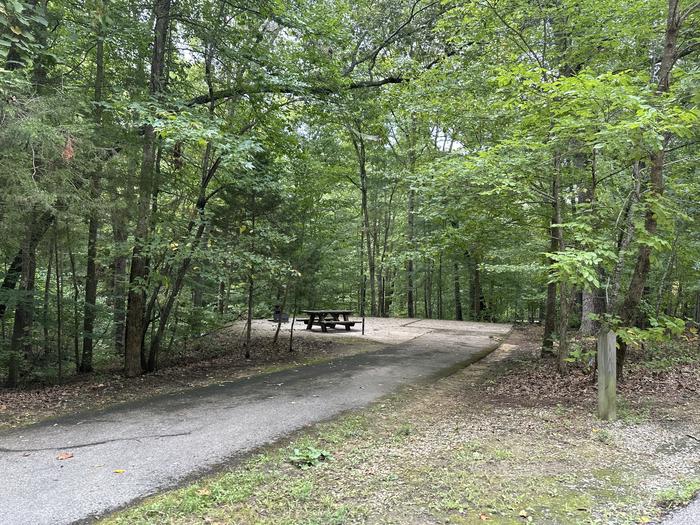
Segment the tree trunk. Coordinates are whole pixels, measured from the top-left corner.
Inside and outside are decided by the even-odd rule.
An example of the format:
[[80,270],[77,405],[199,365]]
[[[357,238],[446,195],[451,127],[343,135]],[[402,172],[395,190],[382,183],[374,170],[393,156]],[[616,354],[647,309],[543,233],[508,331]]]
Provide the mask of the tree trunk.
[[408,194],[407,231],[408,242],[411,253],[407,262],[407,311],[409,319],[415,317],[414,278],[414,267],[413,252],[415,245],[415,218],[414,214],[415,202],[415,193],[413,189],[409,187]]
[[6,383],[8,388],[16,388],[19,383],[22,352],[26,355],[31,353],[31,337],[33,313],[35,270],[35,255],[36,245],[32,243],[32,220],[26,230],[21,250],[22,256],[20,265],[21,271],[19,296],[15,310],[14,322],[8,364],[8,373]]
[[[641,243],[638,249],[634,272],[628,289],[620,310],[620,315],[623,325],[628,326],[635,324],[640,304],[651,267],[651,246],[646,243]],[[681,25],[684,20],[679,11],[679,0],[668,0],[668,12],[663,53],[658,73],[657,94],[661,95],[670,91],[671,73],[677,59],[677,41]],[[664,135],[662,146],[650,155],[650,190],[645,197],[646,204],[645,219],[644,225],[647,236],[655,238],[657,231],[657,221],[654,205],[663,194],[664,190],[664,174],[665,148],[671,136],[667,131]],[[626,342],[618,339],[619,349],[617,355],[617,373],[618,381],[622,381],[627,347]]]
[[425,315],[426,318],[431,319],[433,314],[432,309],[432,264],[429,260],[425,265],[424,280],[424,293]]
[[[248,276],[247,312],[246,327],[245,354],[245,359],[251,359],[250,346],[252,331],[253,305],[254,297],[254,287],[255,283],[254,278],[254,273],[255,269],[251,260]],[[252,216],[251,220],[250,247],[251,254],[255,253],[255,237],[256,232],[255,225],[256,216],[255,211],[255,195],[252,196],[251,210]]]
[[[600,316],[606,312],[606,305],[602,289],[598,287],[588,290],[583,288],[581,298],[581,323],[579,333],[584,336],[590,336],[597,335],[601,326],[599,321],[591,317]],[[589,202],[593,216],[597,216],[596,210],[597,204],[597,161],[596,150],[594,147],[591,154],[591,182],[590,189],[583,194],[583,200]],[[604,282],[606,275],[605,271],[599,264],[597,271],[599,282]],[[602,225],[598,224],[595,226],[599,227]]]
[[437,319],[444,319],[444,311],[443,288],[443,267],[442,252],[440,252],[438,260],[438,275],[437,277],[438,281],[437,292],[438,295],[437,300]]
[[596,295],[599,291],[595,290],[590,291],[585,289],[582,291],[581,312],[581,325],[579,331],[582,336],[592,336],[597,334],[599,328],[599,324],[596,320],[591,319],[591,315],[596,315],[600,313],[596,303],[597,303],[597,299]]
[[114,258],[113,263],[113,311],[114,333],[114,352],[119,355],[124,355],[126,310],[127,280],[127,257],[123,252],[123,245],[128,240],[126,220],[121,213],[117,212],[112,215],[112,226],[114,243],[117,247],[117,253]]
[[[96,202],[98,198],[101,173],[101,159],[98,159],[97,166],[93,171],[90,182],[90,194],[92,201],[88,229],[87,254],[85,293],[85,301],[83,319],[83,342],[82,357],[79,369],[79,373],[89,373],[93,371],[93,362],[94,328],[96,313],[97,281],[97,268],[96,264],[97,250],[97,242],[99,219],[96,207]],[[104,41],[101,29],[96,39],[95,63],[94,98],[95,105],[93,114],[96,127],[100,130],[102,123],[102,109],[104,74]]]
[[282,320],[282,315],[284,312],[287,304],[289,285],[286,285],[281,306],[279,319],[278,320],[275,333],[273,340],[273,344],[276,344],[278,339],[281,328]]
[[375,286],[376,282],[376,271],[372,238],[370,230],[368,203],[368,184],[366,168],[366,155],[364,141],[360,135],[353,140],[358,157],[359,167],[362,217],[363,215],[364,236],[366,244],[370,292],[370,311],[372,316],[377,316],[376,290]]
[[461,299],[461,293],[459,275],[459,265],[456,261],[453,266],[454,272],[453,280],[454,284],[454,291],[455,313],[455,320],[462,321],[463,317]]
[[73,336],[74,356],[76,371],[77,374],[80,370],[81,357],[79,343],[80,334],[79,330],[79,289],[76,268],[75,257],[69,244],[68,250],[71,273],[71,278],[73,289]]
[[[177,268],[168,268],[167,272],[172,283],[165,303],[160,309],[160,315],[157,327],[151,341],[146,368],[146,372],[153,372],[157,369],[160,349],[172,309],[183,286],[185,277],[191,265],[193,255],[204,239],[207,223],[204,213],[207,201],[206,194],[208,186],[216,173],[221,161],[221,156],[210,165],[213,149],[212,143],[208,142],[203,158],[201,171],[200,184],[197,201],[195,206],[197,221],[191,220],[188,226],[188,235],[197,226],[193,238],[186,244],[188,252]],[[157,288],[153,293],[150,303],[156,303],[159,291]],[[255,219],[253,215],[253,223],[251,231],[252,236],[255,232]],[[201,285],[196,288],[201,291]],[[255,202],[253,197],[253,207]],[[255,247],[253,242],[252,249]]]
[[[561,375],[567,375],[567,360],[569,355],[568,344],[568,326],[571,303],[569,299],[570,292],[569,287],[565,281],[559,282],[559,317],[558,330],[559,334],[558,363],[558,370]],[[557,225],[553,230],[556,242],[556,250],[562,252],[565,248],[563,228],[561,226],[563,219],[561,188],[561,159],[558,153],[555,157],[554,175],[552,196],[554,204],[553,223]]]
[[[547,286],[547,294],[545,310],[544,333],[542,347],[542,356],[552,353],[556,324],[557,282],[550,282]],[[552,215],[549,228],[550,234],[550,251],[554,252],[558,250],[558,229],[553,225],[557,224],[558,196],[559,194],[558,179],[556,175],[552,185]],[[549,260],[550,264],[554,261]]]
[[[139,195],[137,209],[137,223],[135,231],[135,244],[133,250],[129,285],[125,341],[125,376],[134,377],[142,373],[141,356],[144,336],[147,323],[145,318],[146,306],[145,290],[148,271],[144,249],[149,237],[151,201],[154,189],[156,150],[156,134],[152,125],[146,124],[143,129],[143,149],[139,183]],[[156,97],[162,93],[165,81],[163,76],[166,44],[170,20],[171,0],[157,0],[154,8],[155,22],[149,93]]]
[[483,292],[481,282],[480,262],[479,258],[475,256],[473,259],[473,274],[471,282],[471,306],[472,314],[471,318],[475,320],[482,320]]
[[251,359],[250,346],[252,331],[253,303],[254,293],[254,280],[252,267],[248,279],[247,308],[246,327],[245,350],[245,359]]
[[[53,212],[44,212],[37,217],[33,217],[29,242],[29,250],[35,250],[38,244],[55,220]],[[0,290],[4,292],[15,289],[22,275],[23,250],[20,248],[11,263],[6,273],[0,286]],[[4,318],[7,307],[7,303],[3,302],[0,305],[0,319]]]
[[224,280],[220,280],[218,290],[218,295],[217,312],[219,317],[223,318],[226,308],[226,283]]
[[62,310],[63,296],[62,273],[61,269],[58,240],[56,235],[54,252],[55,256],[56,286],[56,299],[57,321],[57,351],[58,373],[58,379],[59,385],[62,381],[63,375],[63,339]]
[[386,305],[385,303],[386,311],[386,315],[387,317],[391,315],[391,312],[394,294],[394,285],[395,285],[394,281],[395,273],[393,272],[389,272],[386,278],[386,282],[388,282],[388,287],[385,283],[385,287],[388,291],[386,293]]
[[48,356],[50,351],[49,324],[50,302],[50,289],[53,269],[52,264],[54,246],[52,242],[49,248],[46,276],[44,284],[44,293],[43,316],[42,322],[43,326],[44,344],[44,354]]

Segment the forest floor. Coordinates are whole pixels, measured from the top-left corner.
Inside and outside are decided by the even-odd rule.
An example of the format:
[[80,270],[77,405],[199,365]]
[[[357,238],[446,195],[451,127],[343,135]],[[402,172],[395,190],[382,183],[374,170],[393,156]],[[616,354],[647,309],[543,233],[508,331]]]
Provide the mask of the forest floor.
[[[665,347],[663,354],[651,349],[633,351],[620,392],[617,422],[602,422],[595,415],[595,386],[585,365],[573,365],[570,375],[563,379],[554,373],[555,362],[538,358],[541,334],[537,328],[517,328],[500,348],[485,359],[434,384],[407,388],[366,408],[300,433],[282,444],[271,446],[225,473],[210,477],[190,486],[155,497],[134,508],[106,519],[109,524],[167,523],[180,524],[319,524],[372,523],[377,524],[562,523],[654,523],[672,508],[690,500],[700,487],[700,400],[697,394],[700,377],[696,335],[691,334]],[[592,340],[577,340],[572,347],[584,360]]]
[[311,364],[374,350],[382,347],[388,333],[398,341],[406,340],[411,334],[399,333],[400,325],[393,320],[368,320],[367,337],[360,338],[360,329],[322,334],[317,331],[307,332],[299,322],[295,326],[293,344],[294,352],[289,352],[289,324],[283,325],[277,343],[272,342],[276,325],[264,320],[255,320],[250,346],[251,358],[245,360],[244,331],[245,327],[243,322],[232,323],[213,333],[200,336],[165,356],[161,369],[157,373],[126,380],[121,373],[122,361],[120,356],[101,353],[96,355],[96,372],[88,375],[68,377],[65,383],[60,385],[31,384],[19,389],[0,389],[0,430],[34,423],[45,419],[147,398],[162,394],[178,392],[223,381],[242,378],[306,364]]

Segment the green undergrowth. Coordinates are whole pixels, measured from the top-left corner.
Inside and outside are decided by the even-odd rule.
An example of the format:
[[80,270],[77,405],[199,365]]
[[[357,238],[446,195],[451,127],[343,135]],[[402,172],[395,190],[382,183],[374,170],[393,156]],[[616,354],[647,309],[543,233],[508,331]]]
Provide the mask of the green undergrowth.
[[657,497],[660,506],[671,509],[677,507],[685,505],[695,498],[700,492],[700,477],[694,477],[681,480],[678,484],[668,489],[666,489],[658,493]]
[[656,344],[650,346],[643,351],[643,358],[637,363],[633,363],[632,365],[648,371],[657,372],[666,372],[687,365],[692,365],[700,363],[700,352],[698,352],[696,344],[691,344],[687,335],[682,337]]

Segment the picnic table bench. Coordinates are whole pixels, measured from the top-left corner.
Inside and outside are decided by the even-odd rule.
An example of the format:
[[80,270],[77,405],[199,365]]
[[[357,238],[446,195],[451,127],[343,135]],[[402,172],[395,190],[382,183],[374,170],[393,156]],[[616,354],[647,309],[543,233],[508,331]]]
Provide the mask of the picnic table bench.
[[[352,312],[351,310],[302,310],[302,312],[308,315],[308,319],[301,319],[297,321],[306,323],[306,330],[311,330],[314,325],[320,326],[323,332],[327,332],[327,327],[334,328],[338,325],[344,326],[346,331],[350,331],[351,327],[355,325],[355,321],[350,321],[349,317]],[[342,315],[342,321],[340,318]]]

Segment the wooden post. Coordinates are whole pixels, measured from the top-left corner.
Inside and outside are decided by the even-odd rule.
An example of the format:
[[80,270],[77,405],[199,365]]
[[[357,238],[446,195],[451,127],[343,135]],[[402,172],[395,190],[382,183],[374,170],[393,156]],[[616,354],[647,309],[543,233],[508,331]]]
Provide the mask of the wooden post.
[[597,348],[598,350],[598,414],[601,419],[608,420],[614,420],[616,417],[616,338],[615,333],[607,328],[602,328],[598,336]]
[[363,314],[362,321],[362,335],[365,335],[365,317]]
[[289,347],[289,352],[293,352],[293,342],[294,326],[296,319],[296,300],[295,302],[295,306],[293,314],[292,323],[290,328]]

